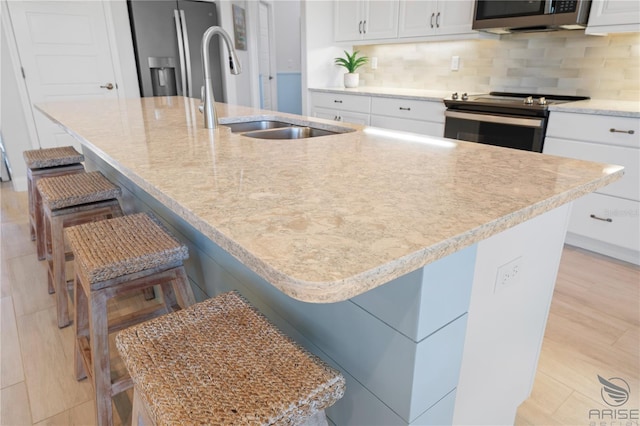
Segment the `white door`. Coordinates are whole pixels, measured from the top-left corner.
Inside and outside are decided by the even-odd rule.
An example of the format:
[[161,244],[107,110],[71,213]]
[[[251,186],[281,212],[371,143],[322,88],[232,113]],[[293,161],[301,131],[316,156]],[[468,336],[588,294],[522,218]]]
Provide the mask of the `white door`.
[[261,95],[261,108],[269,110],[277,110],[277,93],[275,75],[276,75],[275,64],[274,39],[272,23],[273,23],[273,11],[272,4],[260,1],[259,6],[259,68]]
[[333,2],[334,12],[334,41],[349,41],[362,39],[364,14],[364,3],[360,0],[337,0]]
[[92,98],[118,98],[118,90],[115,78],[103,5],[102,1],[9,1],[8,5],[22,67],[41,148],[74,144],[78,148],[78,143],[35,109],[33,105],[42,102],[62,101]]
[[437,2],[439,15],[436,20],[437,26],[437,33],[441,35],[450,34],[456,34],[473,33],[472,25],[475,2],[472,0],[441,1]]
[[431,35],[435,32],[435,25],[436,1],[410,0],[400,0],[399,9],[399,37],[413,37]]

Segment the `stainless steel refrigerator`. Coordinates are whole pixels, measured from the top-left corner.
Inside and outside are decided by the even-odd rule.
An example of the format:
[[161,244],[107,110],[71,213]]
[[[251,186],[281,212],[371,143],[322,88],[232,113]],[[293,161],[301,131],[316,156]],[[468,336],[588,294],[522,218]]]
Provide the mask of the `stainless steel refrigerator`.
[[[141,96],[165,96],[180,95],[199,98],[204,81],[201,53],[201,40],[206,29],[213,25],[219,25],[216,3],[193,0],[167,0],[163,1],[127,0],[137,66]],[[219,44],[213,41],[210,45],[210,53],[214,96],[216,101],[224,101],[221,69]]]

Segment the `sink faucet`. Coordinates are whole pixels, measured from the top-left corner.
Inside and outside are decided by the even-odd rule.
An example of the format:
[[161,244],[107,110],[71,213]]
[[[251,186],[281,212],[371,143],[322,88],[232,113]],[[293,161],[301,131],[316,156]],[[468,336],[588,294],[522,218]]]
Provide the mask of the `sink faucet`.
[[202,39],[202,55],[204,75],[204,90],[202,96],[202,104],[200,109],[204,114],[204,118],[205,128],[210,129],[215,129],[218,125],[217,114],[215,110],[215,104],[211,74],[209,47],[213,35],[218,34],[223,38],[229,52],[229,62],[231,69],[231,73],[235,75],[240,74],[241,70],[241,66],[229,35],[225,30],[218,26],[211,26],[205,32]]

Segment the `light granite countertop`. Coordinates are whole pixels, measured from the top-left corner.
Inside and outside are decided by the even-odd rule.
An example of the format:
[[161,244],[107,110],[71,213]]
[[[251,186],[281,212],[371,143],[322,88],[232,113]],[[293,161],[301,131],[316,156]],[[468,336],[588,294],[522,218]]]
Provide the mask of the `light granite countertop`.
[[[313,92],[319,92],[381,97],[422,100],[429,101],[442,101],[446,98],[450,98],[452,91],[379,87],[371,87],[363,86],[357,88],[349,89],[341,87],[327,88],[310,88],[309,90]],[[549,111],[558,111],[590,114],[640,118],[640,100],[636,101],[627,101],[596,99],[591,100],[570,102],[549,107]],[[470,95],[476,93],[469,92]]]
[[[345,300],[369,290],[621,178],[623,168],[528,152],[352,125],[353,132],[299,140],[262,140],[231,133],[224,125],[215,130],[204,130],[197,100],[179,97],[67,102],[40,104],[38,108],[101,158],[281,291],[298,300],[321,303]],[[290,119],[314,121],[326,129],[336,125],[330,121],[217,104],[220,120],[264,114]]]
[[592,100],[579,101],[550,106],[550,111],[568,112],[588,114],[616,116],[635,118],[640,118],[640,100],[636,101],[602,100],[604,99],[590,99]]
[[309,90],[313,92],[335,93],[342,94],[350,94],[364,96],[386,97],[393,98],[409,99],[431,101],[437,101],[442,102],[444,98],[451,96],[452,91],[417,89],[389,88],[379,87],[366,87],[350,88],[337,87],[333,88],[310,88]]

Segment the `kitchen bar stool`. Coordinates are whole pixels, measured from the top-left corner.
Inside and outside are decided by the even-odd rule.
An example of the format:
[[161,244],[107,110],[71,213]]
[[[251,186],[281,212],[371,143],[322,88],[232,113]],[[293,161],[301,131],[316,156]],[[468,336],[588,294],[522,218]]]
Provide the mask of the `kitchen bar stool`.
[[66,251],[63,228],[79,224],[123,215],[117,197],[121,196],[121,189],[112,183],[99,172],[88,172],[40,179],[37,183],[37,189],[41,197],[44,214],[45,251],[48,264],[48,275],[49,293],[56,293],[58,327],[62,328],[70,324],[67,289],[66,270],[66,261],[72,259]]
[[44,237],[43,214],[41,202],[36,186],[38,180],[45,177],[51,177],[84,172],[84,168],[81,162],[84,161],[84,156],[76,151],[72,146],[59,147],[24,151],[23,156],[27,167],[29,216],[31,239],[36,241],[38,260],[44,260],[46,255],[44,244]]
[[163,425],[167,424],[274,425],[327,425],[324,410],[332,405],[344,395],[345,379],[341,374],[299,346],[281,332],[236,292],[228,292],[185,309],[124,330],[116,336],[116,345],[134,383],[134,396],[132,418],[132,425],[150,424]]
[[[75,258],[75,277],[74,284],[75,312],[74,318],[75,340],[75,373],[78,380],[89,375],[95,392],[97,420],[97,425],[110,425],[113,421],[111,397],[132,387],[131,378],[127,376],[112,382],[109,346],[109,333],[114,332],[165,313],[190,306],[196,302],[182,262],[188,257],[188,248],[175,240],[156,220],[144,213],[139,213],[98,222],[88,223],[68,228],[64,230]],[[108,299],[150,287],[158,284],[162,290],[164,304],[156,303],[125,316],[108,321],[107,308]]]

